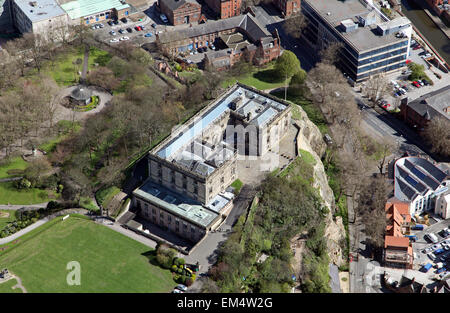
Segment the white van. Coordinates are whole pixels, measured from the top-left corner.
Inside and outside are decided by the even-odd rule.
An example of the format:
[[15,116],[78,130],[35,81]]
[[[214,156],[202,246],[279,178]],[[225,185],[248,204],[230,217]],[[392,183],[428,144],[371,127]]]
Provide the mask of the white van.
[[439,241],[437,237],[434,233],[429,233],[431,234],[426,234],[424,237],[429,239],[432,243],[437,243]]

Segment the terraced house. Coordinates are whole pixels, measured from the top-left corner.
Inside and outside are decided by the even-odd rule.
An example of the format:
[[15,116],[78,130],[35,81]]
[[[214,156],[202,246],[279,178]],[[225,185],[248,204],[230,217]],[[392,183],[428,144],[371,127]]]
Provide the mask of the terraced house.
[[304,31],[303,38],[314,50],[319,51],[326,48],[332,43],[337,42],[343,45],[339,55],[339,66],[354,82],[360,82],[380,73],[389,73],[401,70],[406,67],[406,62],[412,30],[411,22],[406,17],[402,17],[390,20],[385,16],[367,0],[349,0],[345,1],[335,0],[320,1],[310,0],[302,0],[301,5],[302,11],[308,22],[307,26]]
[[133,192],[133,205],[138,209],[137,215],[159,226],[193,242],[197,242],[210,231],[216,229],[226,217],[232,208],[233,194],[226,190],[238,176],[237,169],[238,155],[257,156],[263,155],[275,146],[287,132],[291,116],[290,104],[248,86],[237,84],[229,89],[221,96],[180,127],[151,151],[148,156],[149,179]]

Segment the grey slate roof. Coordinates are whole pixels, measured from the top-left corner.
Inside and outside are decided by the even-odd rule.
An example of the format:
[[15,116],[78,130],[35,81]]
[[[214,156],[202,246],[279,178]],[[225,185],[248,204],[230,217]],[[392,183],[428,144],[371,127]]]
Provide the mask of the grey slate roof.
[[266,37],[271,35],[267,30],[256,21],[254,17],[248,14],[215,21],[211,21],[188,28],[170,32],[166,32],[159,35],[158,34],[160,43],[167,43],[179,40],[201,36],[230,29],[237,28],[246,33],[251,40],[255,41],[262,37]]
[[[407,106],[414,110],[420,115],[424,117],[429,117],[429,119],[433,119],[439,117],[443,117],[450,121],[450,85],[424,95],[407,104]],[[444,110],[448,108],[448,114]]]
[[448,175],[439,168],[427,160],[419,157],[406,157],[398,160],[395,164],[395,197],[401,201],[412,202],[418,195],[424,195],[429,191],[435,191],[441,185]]
[[188,2],[199,5],[198,4],[195,0],[160,0],[160,2],[165,4],[170,10],[174,11],[182,6]]

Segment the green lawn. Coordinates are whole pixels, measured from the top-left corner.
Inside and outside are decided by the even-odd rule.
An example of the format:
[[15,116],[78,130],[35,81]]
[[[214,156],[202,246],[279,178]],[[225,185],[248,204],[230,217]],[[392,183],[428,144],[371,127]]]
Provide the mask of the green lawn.
[[113,186],[98,191],[95,196],[98,203],[98,204],[104,206],[102,207],[106,207],[111,199],[120,192],[120,189],[118,187],[114,186]]
[[[71,49],[71,51],[65,54],[58,56],[52,67],[51,61],[46,63],[42,71],[43,73],[53,77],[58,84],[64,86],[68,86],[76,84],[79,78],[78,71],[82,71],[82,64],[73,64],[78,59],[84,60],[84,47],[79,47]],[[96,62],[100,66],[104,66],[111,58],[108,52],[92,47],[91,46],[88,64],[88,70],[93,69]]]
[[222,85],[223,87],[227,87],[235,83],[236,80],[243,84],[247,85],[252,86],[260,90],[272,89],[275,88],[285,86],[285,80],[278,79],[274,71],[274,63],[270,63],[269,65],[263,68],[254,67],[253,71],[245,74],[239,77],[234,77],[223,82]]
[[13,289],[11,288],[17,284],[17,280],[15,279],[11,279],[6,282],[2,283],[0,283],[0,293],[22,293],[22,290],[19,288]]
[[[162,269],[154,264],[154,251],[144,245],[106,227],[87,220],[72,216],[64,221],[56,219],[41,226],[44,230],[39,230],[32,235],[21,237],[22,241],[10,247],[0,254],[0,264],[21,278],[24,286],[29,292],[169,292],[176,284],[172,278],[170,271]],[[68,286],[66,279],[69,272],[66,267],[70,261],[79,261],[81,272],[81,286]]]
[[9,203],[13,205],[27,205],[47,202],[53,199],[56,199],[58,195],[51,191],[50,192],[50,198],[47,190],[43,190],[35,188],[32,188],[24,190],[20,190],[15,188],[12,182],[7,182],[3,183],[0,183],[0,204],[7,204]]
[[27,162],[22,159],[22,157],[14,157],[16,158],[12,158],[9,162],[4,165],[0,165],[0,179],[5,178],[17,176],[19,175],[17,174],[12,173],[8,174],[8,171],[13,170],[23,170],[28,166]]
[[[0,210],[0,230],[2,230],[6,225],[6,224],[15,220],[15,211],[11,210]],[[2,217],[2,213],[4,214],[8,214],[10,216],[6,217]]]

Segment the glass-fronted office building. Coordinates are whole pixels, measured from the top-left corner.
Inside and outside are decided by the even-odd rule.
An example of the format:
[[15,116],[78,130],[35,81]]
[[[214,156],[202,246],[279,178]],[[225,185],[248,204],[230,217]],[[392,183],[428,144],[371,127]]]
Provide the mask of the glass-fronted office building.
[[337,0],[318,1],[310,0],[303,0],[301,4],[303,13],[308,22],[306,27],[303,31],[303,39],[316,50],[324,49],[333,42],[341,42],[339,65],[346,74],[357,83],[381,72],[390,72],[401,69],[406,66],[406,61],[409,50],[409,44],[411,33],[411,22],[405,18],[390,21],[363,0],[348,0],[344,2]]

